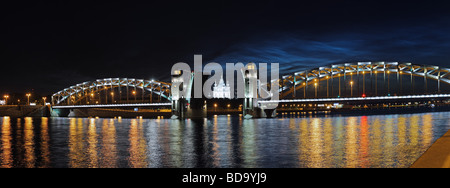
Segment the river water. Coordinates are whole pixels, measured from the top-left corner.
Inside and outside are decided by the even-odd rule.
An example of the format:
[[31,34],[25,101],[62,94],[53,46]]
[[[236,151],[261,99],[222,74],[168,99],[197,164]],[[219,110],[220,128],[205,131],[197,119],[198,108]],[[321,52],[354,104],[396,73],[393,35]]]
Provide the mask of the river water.
[[386,168],[407,168],[430,147],[432,143],[450,129],[450,112],[435,112],[430,113],[360,116],[293,116],[270,119],[259,119],[245,120],[238,116],[217,116],[201,120],[139,119],[88,119],[66,118],[32,118],[12,119],[8,117],[0,118],[1,131],[0,144],[0,168],[86,168],[173,168],[177,167],[188,168],[200,167],[241,168],[340,168],[348,167],[365,168],[381,167]]

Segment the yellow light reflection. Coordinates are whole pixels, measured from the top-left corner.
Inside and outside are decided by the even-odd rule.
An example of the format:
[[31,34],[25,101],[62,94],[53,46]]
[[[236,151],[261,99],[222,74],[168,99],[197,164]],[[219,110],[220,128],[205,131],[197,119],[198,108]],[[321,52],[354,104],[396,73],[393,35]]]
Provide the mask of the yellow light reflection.
[[70,159],[69,163],[69,167],[74,168],[83,168],[87,167],[85,164],[86,157],[84,152],[85,150],[83,130],[83,126],[82,122],[78,124],[77,123],[77,119],[73,118],[71,120],[70,118],[69,131],[69,159]]
[[129,150],[130,154],[129,160],[129,164],[131,168],[143,168],[147,167],[148,163],[147,162],[147,150],[146,141],[144,137],[143,132],[142,126],[139,126],[138,123],[137,119],[132,119],[131,122],[130,132],[129,134],[130,146]]
[[29,117],[25,118],[24,134],[24,138],[25,158],[25,167],[28,168],[34,168],[35,166],[35,162],[36,158],[35,155],[35,151],[34,132],[33,119]]
[[3,120],[1,134],[1,140],[2,146],[1,151],[2,151],[0,160],[1,168],[12,168],[13,166],[12,147],[12,141],[11,130],[10,117],[4,117]]
[[410,119],[410,124],[409,122],[410,128],[410,140],[411,140],[410,144],[413,145],[417,145],[419,142],[419,116],[417,115],[413,115]]
[[98,142],[98,138],[96,126],[96,120],[94,119],[90,119],[89,123],[88,132],[88,139],[87,137],[88,145],[88,151],[89,167],[92,168],[97,168],[99,167],[98,154],[98,146],[97,148]]
[[298,148],[299,156],[299,163],[304,163],[304,162],[309,160],[308,151],[308,149],[310,148],[306,147],[310,145],[310,140],[308,136],[309,134],[308,124],[309,125],[307,118],[303,118],[300,123],[299,126],[299,131],[300,133],[298,134],[299,138],[298,140],[299,144]]
[[361,117],[360,134],[360,142],[359,157],[361,162],[360,166],[363,168],[366,168],[370,166],[370,163],[368,159],[369,153],[369,131],[368,127],[369,127],[368,123],[368,119],[367,116],[363,116]]
[[422,120],[423,125],[422,132],[422,145],[426,146],[431,145],[433,138],[433,117],[431,114],[427,114],[422,116],[423,119]]
[[24,159],[23,160],[24,147],[24,142],[22,126],[22,120],[21,118],[17,118],[16,129],[16,137],[15,139],[16,141],[14,145],[16,146],[14,147],[16,151],[15,153],[18,153],[19,155],[14,156],[14,160],[20,163],[20,166],[22,166],[21,164],[23,163]]
[[[391,117],[387,117],[384,127],[385,128],[384,132],[384,136],[383,143],[384,143],[383,148],[384,158],[390,159],[394,159],[395,155],[394,144],[394,135],[393,126],[395,126],[394,122],[394,118],[398,115]],[[390,167],[395,165],[395,161],[393,160],[386,160],[383,165],[386,165],[386,167]]]
[[322,154],[323,143],[322,136],[323,136],[321,128],[321,119],[317,118],[314,118],[311,123],[311,135],[310,142],[311,140],[310,149],[311,153],[310,155],[311,159],[310,157],[311,162],[309,167],[314,168],[318,168],[322,167],[323,163]]
[[357,149],[358,143],[358,133],[357,126],[358,128],[357,118],[355,117],[350,117],[347,119],[347,123],[346,130],[347,134],[346,137],[347,141],[345,145],[346,151],[346,162],[345,166],[349,168],[357,168],[359,164],[358,159],[358,147]]
[[43,117],[41,121],[41,139],[40,143],[41,147],[41,152],[42,160],[39,166],[41,168],[49,168],[50,166],[50,158],[49,139],[50,141],[48,130],[48,118],[44,117]]
[[333,149],[334,138],[333,135],[333,122],[331,118],[325,118],[323,122],[323,136],[324,134],[322,141],[323,139],[323,153],[321,154],[323,158],[323,161],[325,161],[328,163],[323,163],[324,165],[323,164],[324,167],[333,165],[332,155],[328,155],[334,152]]
[[406,129],[407,131],[406,124],[406,118],[402,116],[397,119],[398,123],[397,122],[398,132],[398,144],[401,145],[405,145],[407,144],[406,135]]
[[[369,153],[373,156],[383,156],[383,138],[384,134],[382,131],[382,124],[380,118],[376,117],[371,124],[371,128],[372,132],[370,139],[371,139],[371,153]],[[380,163],[380,159],[379,159],[376,158],[371,160],[371,163],[377,164]]]
[[101,149],[102,156],[102,160],[100,166],[102,168],[116,168],[117,166],[117,151],[116,144],[117,146],[116,139],[116,131],[115,127],[114,120],[105,120],[103,121],[102,132],[102,151]]

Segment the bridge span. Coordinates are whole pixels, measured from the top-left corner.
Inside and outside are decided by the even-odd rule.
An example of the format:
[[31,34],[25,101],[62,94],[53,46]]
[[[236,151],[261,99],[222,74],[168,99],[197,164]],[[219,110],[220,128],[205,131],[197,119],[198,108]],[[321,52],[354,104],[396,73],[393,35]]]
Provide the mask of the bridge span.
[[169,106],[169,107],[173,104],[169,103],[138,103],[136,104],[110,104],[92,105],[79,105],[61,106],[54,106],[51,108],[56,109],[69,109],[88,108],[117,108],[142,107],[160,107]]
[[[250,77],[259,78],[258,72],[248,74],[244,69],[236,72],[245,82],[245,97],[241,102],[241,106],[232,108],[240,111],[245,117],[272,117],[276,115],[277,110],[268,110],[269,105],[278,104],[278,109],[282,108],[288,104],[306,104],[311,105],[329,103],[336,103],[348,106],[351,110],[354,106],[369,105],[379,105],[395,103],[426,105],[449,105],[450,93],[450,69],[438,66],[393,62],[357,62],[355,63],[334,64],[296,72],[282,76],[278,79],[279,85],[279,100],[265,100],[260,98],[261,91],[254,88],[256,84],[247,83]],[[180,74],[173,74],[171,82],[165,82],[152,80],[123,78],[114,78],[100,79],[71,86],[56,93],[52,97],[52,109],[58,110],[91,109],[122,109],[131,112],[133,108],[143,109],[150,113],[154,112],[169,111],[173,118],[202,118],[207,116],[209,112],[215,113],[211,108],[217,108],[217,104],[211,105],[212,100],[205,96],[201,98],[194,98],[192,91],[195,80],[183,80],[179,71],[174,71]],[[176,92],[172,91],[173,84],[181,84],[189,93],[185,96],[181,96]],[[256,97],[251,95],[251,91],[258,91]],[[203,74],[192,72],[192,77],[196,74]]]
[[337,102],[358,101],[371,101],[375,100],[376,101],[403,100],[409,100],[413,101],[416,99],[424,99],[428,100],[433,99],[445,99],[450,98],[450,94],[433,94],[431,95],[419,95],[397,96],[390,96],[368,97],[363,97],[341,98],[334,98],[302,99],[291,99],[281,100],[263,101],[259,101],[257,102],[262,104],[275,103],[309,103],[328,102]]

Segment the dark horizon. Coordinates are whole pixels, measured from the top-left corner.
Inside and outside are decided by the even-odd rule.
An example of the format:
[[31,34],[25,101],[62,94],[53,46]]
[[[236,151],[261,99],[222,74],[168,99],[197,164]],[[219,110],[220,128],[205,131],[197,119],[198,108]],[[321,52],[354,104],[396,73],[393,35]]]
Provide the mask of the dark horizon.
[[178,62],[192,63],[194,54],[203,54],[203,63],[214,62],[223,63],[252,62],[279,63],[282,74],[290,71],[306,69],[333,63],[367,61],[394,61],[447,66],[450,58],[450,15],[448,11],[450,4],[443,1],[424,2],[396,1],[321,1],[281,2],[277,1],[239,2],[220,1],[210,2],[174,2],[131,3],[119,2],[106,3],[34,2],[25,3],[6,2],[1,9],[2,30],[0,60],[2,64],[2,73],[0,77],[4,82],[0,87],[0,94],[33,92],[37,95],[48,95],[75,84],[102,78],[123,77],[161,80],[166,82],[170,77],[169,72],[172,65]]

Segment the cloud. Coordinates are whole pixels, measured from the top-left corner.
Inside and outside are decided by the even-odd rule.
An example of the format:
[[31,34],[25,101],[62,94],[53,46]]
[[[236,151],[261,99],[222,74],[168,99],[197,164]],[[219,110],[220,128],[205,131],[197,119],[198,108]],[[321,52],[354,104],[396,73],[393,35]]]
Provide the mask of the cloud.
[[260,63],[280,63],[280,70],[282,74],[335,63],[366,61],[390,61],[409,62],[423,64],[431,64],[445,66],[449,66],[447,61],[450,57],[450,36],[446,34],[449,33],[450,29],[446,27],[439,27],[432,25],[423,25],[419,26],[392,28],[387,31],[369,30],[364,32],[358,31],[348,31],[324,35],[319,35],[312,39],[311,35],[306,37],[293,33],[273,34],[265,36],[261,35],[239,42],[229,47],[216,57],[211,60],[222,64],[242,62],[245,63],[251,62]]

